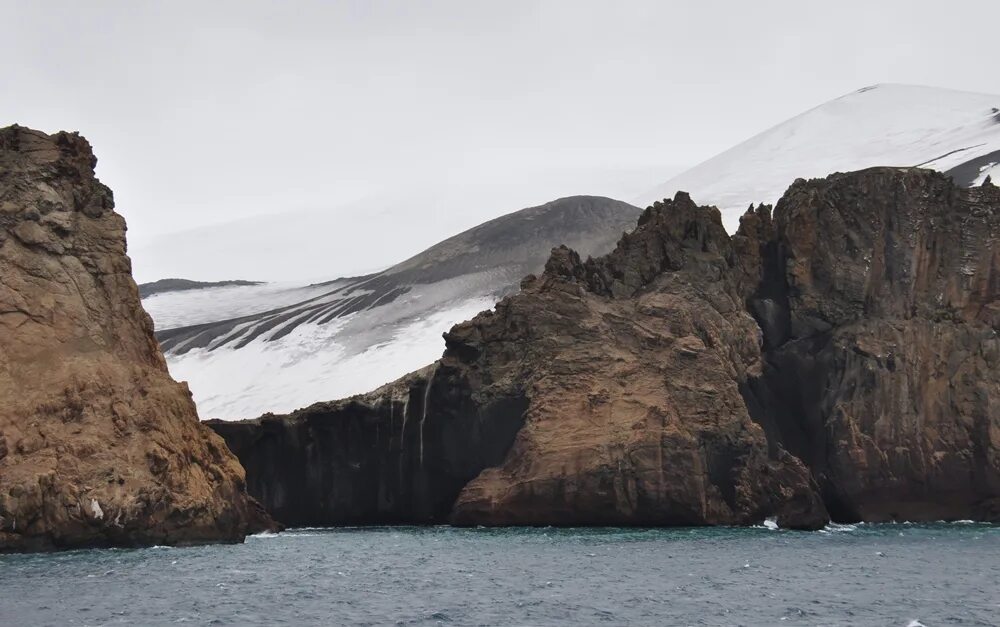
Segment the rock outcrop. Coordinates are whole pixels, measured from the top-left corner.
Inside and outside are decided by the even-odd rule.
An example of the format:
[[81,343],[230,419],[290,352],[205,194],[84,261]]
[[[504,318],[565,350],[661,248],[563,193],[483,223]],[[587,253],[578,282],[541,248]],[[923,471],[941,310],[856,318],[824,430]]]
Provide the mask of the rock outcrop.
[[47,134],[16,126],[0,129],[0,399],[0,551],[47,550],[91,546],[125,546],[242,540],[248,532],[272,527],[274,523],[245,492],[244,472],[221,438],[200,424],[187,387],[171,379],[153,334],[152,322],[142,308],[125,249],[125,221],[115,212],[111,191],[94,177],[96,160],[87,141],[76,133]]
[[748,403],[772,436],[811,468],[832,516],[841,521],[1000,519],[1000,279],[1000,188],[958,188],[943,176],[929,171],[876,169],[793,184],[776,207],[773,222],[763,213],[757,228],[742,230],[737,239],[765,259],[757,288],[748,299],[765,335],[766,363],[763,376],[751,382]]
[[944,176],[927,170],[883,168],[794,183],[776,207],[750,207],[736,236],[726,235],[717,209],[697,206],[685,194],[647,209],[611,255],[583,261],[569,248],[555,249],[542,276],[525,278],[521,291],[445,334],[446,352],[436,364],[371,394],[252,421],[214,424],[247,468],[250,490],[280,519],[293,524],[420,522],[496,525],[670,525],[751,524],[774,516],[785,527],[816,528],[829,521],[1000,519],[1000,189],[960,189]]
[[542,277],[525,281],[521,293],[446,335],[447,352],[442,360],[488,378],[479,389],[495,395],[517,391],[530,399],[524,425],[503,464],[485,471],[464,488],[453,510],[453,521],[465,524],[528,524],[675,525],[750,524],[775,515],[787,526],[815,527],[826,523],[826,512],[816,495],[807,467],[778,447],[770,451],[764,430],[751,419],[739,387],[762,366],[758,326],[744,308],[737,274],[731,270],[735,255],[717,210],[698,206],[681,193],[675,200],[646,210],[634,232],[625,236],[611,255],[584,263],[569,249],[556,249]]

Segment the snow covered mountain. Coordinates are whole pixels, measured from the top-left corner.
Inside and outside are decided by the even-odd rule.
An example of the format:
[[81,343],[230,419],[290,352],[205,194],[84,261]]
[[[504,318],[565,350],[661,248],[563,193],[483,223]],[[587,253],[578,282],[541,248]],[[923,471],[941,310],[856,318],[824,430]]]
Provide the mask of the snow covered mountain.
[[738,227],[739,219],[750,203],[774,203],[795,179],[821,177],[837,171],[849,171],[875,166],[918,166],[950,173],[959,185],[978,185],[992,171],[994,180],[1000,175],[1000,96],[916,86],[887,84],[863,88],[819,106],[774,127],[673,178],[636,199],[638,205],[645,206],[683,189],[699,204],[714,204],[722,211],[726,228],[732,232]]
[[203,418],[239,419],[256,416],[267,411],[286,412],[315,402],[366,392],[435,360],[444,349],[441,334],[453,325],[491,307],[502,295],[515,289],[524,275],[540,271],[552,248],[565,243],[585,255],[607,253],[625,230],[631,230],[641,209],[623,202],[601,197],[574,196],[502,216],[450,238],[380,273],[308,285],[289,283],[216,287],[159,293],[142,301],[159,329],[157,333],[173,376],[188,382]]
[[[313,402],[366,392],[435,360],[443,349],[441,334],[453,324],[491,307],[501,295],[514,289],[523,275],[540,270],[552,246],[564,243],[587,255],[609,251],[622,232],[633,228],[639,208],[603,197],[575,196],[503,216],[448,239],[387,270],[369,275],[314,284],[278,283],[207,288],[157,294],[142,301],[154,319],[173,376],[189,382],[202,417],[234,419],[255,416],[266,411],[286,412]],[[637,199],[639,207],[686,190],[697,203],[718,205],[731,232],[750,203],[774,203],[794,180],[875,166],[921,166],[948,172],[961,185],[979,184],[988,174],[1000,181],[1000,96],[903,85],[877,85],[840,97],[784,122],[679,175]],[[380,247],[377,236],[363,244]]]

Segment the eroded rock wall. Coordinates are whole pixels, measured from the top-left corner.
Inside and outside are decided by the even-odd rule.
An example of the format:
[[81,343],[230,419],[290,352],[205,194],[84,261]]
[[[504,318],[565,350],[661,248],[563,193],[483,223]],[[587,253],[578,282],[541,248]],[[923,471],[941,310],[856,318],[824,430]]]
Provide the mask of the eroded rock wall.
[[[776,208],[751,207],[734,237],[724,233],[717,209],[696,206],[685,194],[649,208],[611,254],[585,262],[567,248],[555,249],[542,276],[526,278],[519,293],[445,334],[446,352],[434,366],[370,395],[237,425],[215,425],[251,471],[251,491],[277,512],[277,493],[296,491],[295,523],[373,521],[353,512],[392,512],[395,521],[496,525],[670,525],[751,524],[773,516],[785,527],[815,528],[833,520],[998,519],[1000,452],[1000,345],[997,338],[1000,285],[1000,189],[958,189],[943,175],[924,170],[879,168],[793,184]],[[464,470],[431,476],[413,465],[422,444],[398,424],[399,408],[408,405],[434,440],[453,442],[450,447],[423,444],[423,464]],[[388,491],[404,516],[372,499]]]
[[764,431],[752,420],[742,400],[740,385],[762,366],[758,326],[744,309],[734,265],[737,260],[717,209],[697,207],[685,194],[646,210],[634,232],[625,236],[611,255],[583,262],[569,249],[556,249],[542,277],[525,281],[521,293],[498,303],[496,310],[459,325],[446,335],[445,363],[456,360],[469,370],[513,380],[529,400],[525,423],[504,463],[481,474],[463,490],[454,508],[453,521],[464,524],[600,525],[674,525],[749,524],[773,515],[789,526],[816,527],[827,521],[806,467],[779,447],[769,447]]
[[771,238],[759,242],[759,249],[781,250],[780,258],[763,273],[762,288],[750,296],[750,308],[757,313],[769,345],[763,377],[751,385],[763,416],[774,428],[775,436],[812,468],[833,515],[844,520],[996,519],[1000,512],[1000,337],[1000,190],[987,186],[969,189],[956,187],[945,176],[926,170],[875,169],[794,183],[776,207]]
[[96,159],[87,140],[74,133],[50,135],[16,126],[0,129],[0,453],[0,550],[44,550],[88,546],[123,546],[241,540],[249,532],[274,525],[245,491],[243,469],[218,436],[200,424],[187,387],[171,379],[155,339],[151,321],[142,308],[125,249],[125,221],[114,210],[113,193],[93,176]]

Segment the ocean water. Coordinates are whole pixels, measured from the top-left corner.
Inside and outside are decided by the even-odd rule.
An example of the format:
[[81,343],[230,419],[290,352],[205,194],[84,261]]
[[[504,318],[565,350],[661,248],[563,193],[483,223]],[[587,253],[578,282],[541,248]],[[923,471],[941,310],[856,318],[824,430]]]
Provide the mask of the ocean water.
[[765,529],[491,529],[415,528],[309,529],[251,537],[242,545],[126,550],[88,550],[53,554],[0,556],[0,625],[858,625],[1000,625],[1000,527],[976,524],[908,525],[845,525],[811,533]]

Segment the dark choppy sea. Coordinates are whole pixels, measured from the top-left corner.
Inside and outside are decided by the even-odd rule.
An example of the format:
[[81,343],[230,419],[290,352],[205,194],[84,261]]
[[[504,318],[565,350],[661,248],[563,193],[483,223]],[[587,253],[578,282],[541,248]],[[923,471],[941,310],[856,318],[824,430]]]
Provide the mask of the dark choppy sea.
[[127,550],[88,550],[57,554],[0,556],[0,625],[592,625],[927,625],[1000,625],[1000,527],[975,524],[907,525],[847,525],[813,533],[752,529],[489,529],[419,528],[309,529],[249,538],[243,545]]

